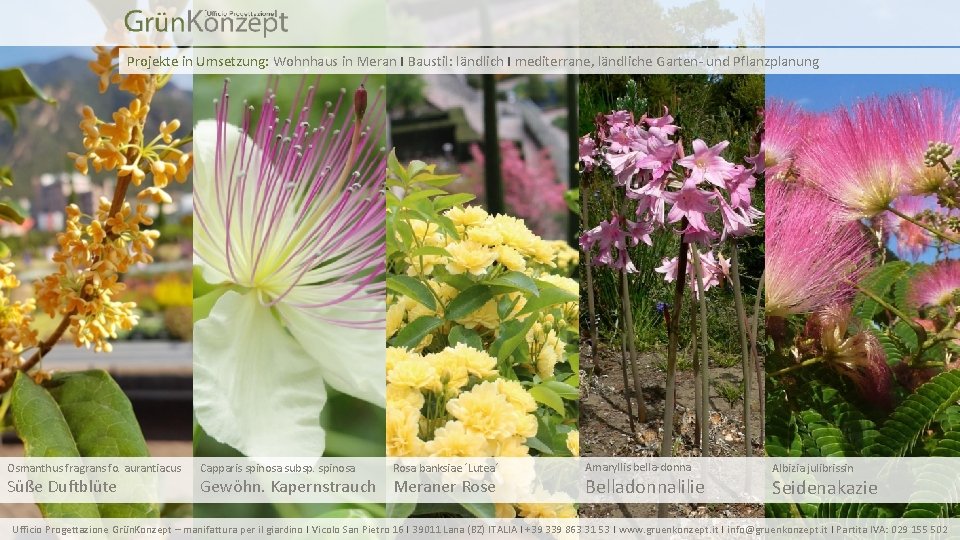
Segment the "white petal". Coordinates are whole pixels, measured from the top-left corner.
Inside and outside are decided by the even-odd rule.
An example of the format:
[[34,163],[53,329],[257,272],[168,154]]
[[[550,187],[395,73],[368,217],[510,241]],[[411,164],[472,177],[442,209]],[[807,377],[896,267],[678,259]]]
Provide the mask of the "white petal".
[[339,391],[378,405],[385,406],[385,326],[373,330],[348,328],[329,322],[330,319],[356,322],[383,320],[386,308],[384,299],[364,300],[350,300],[331,307],[316,308],[295,307],[296,304],[320,303],[324,300],[338,297],[348,289],[328,286],[298,286],[276,307],[291,333],[301,345],[322,367],[324,380],[331,386]]
[[219,299],[208,317],[196,323],[194,335],[194,408],[199,423],[209,435],[251,457],[321,457],[325,446],[325,434],[320,425],[320,412],[327,398],[321,368],[283,328],[270,311],[259,303],[256,293],[239,294],[230,290]]

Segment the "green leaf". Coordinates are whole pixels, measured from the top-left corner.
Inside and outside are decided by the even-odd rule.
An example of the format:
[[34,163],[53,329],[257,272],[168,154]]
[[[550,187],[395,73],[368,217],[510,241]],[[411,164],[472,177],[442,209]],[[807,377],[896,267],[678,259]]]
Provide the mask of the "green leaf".
[[408,324],[398,332],[391,341],[391,345],[396,347],[409,348],[415,347],[429,334],[434,330],[443,324],[443,320],[436,317],[426,316],[422,316]]
[[388,290],[408,297],[418,302],[431,310],[436,310],[436,303],[434,295],[423,282],[416,278],[403,275],[389,275],[386,281]]
[[495,506],[491,503],[461,503],[462,506],[472,515],[478,518],[495,518]]
[[418,504],[409,502],[405,503],[388,502],[386,505],[386,518],[397,518],[401,519],[409,517],[413,513]]
[[437,212],[441,211],[470,202],[475,199],[475,195],[466,193],[459,193],[457,194],[453,194],[441,196],[434,199],[434,207]]
[[[880,266],[861,281],[860,286],[870,291],[881,298],[885,298],[893,286],[909,269],[911,265],[903,261],[893,261]],[[882,307],[874,300],[861,293],[857,295],[854,303],[853,314],[864,319],[871,320],[883,311]]]
[[534,280],[521,272],[515,271],[511,271],[490,280],[483,282],[488,285],[504,289],[503,292],[522,291],[527,292],[534,296],[538,296],[540,292]]
[[537,297],[529,299],[518,315],[522,315],[530,313],[535,313],[553,305],[577,301],[579,300],[579,296],[566,291],[548,283],[541,281],[537,281],[541,295]]
[[18,225],[23,223],[25,218],[21,214],[10,202],[2,202],[0,205],[0,220],[16,223]]
[[527,317],[524,321],[512,320],[501,325],[500,335],[491,348],[491,354],[495,354],[499,361],[509,358],[521,343],[526,344],[526,335],[530,329],[536,322],[536,317]]
[[431,255],[436,256],[449,256],[449,252],[445,249],[441,247],[435,246],[423,246],[416,248],[409,252],[409,257],[414,258],[422,255],[425,256]]
[[871,457],[897,457],[906,455],[911,451],[917,440],[934,420],[960,399],[960,371],[946,371],[934,377],[919,388],[898,406],[881,427],[880,434],[873,443],[864,449],[864,455]]
[[396,150],[392,149],[387,158],[387,169],[394,177],[400,181],[400,185],[405,186],[409,183],[409,178],[405,169],[399,162],[396,157]]
[[11,123],[12,127],[16,130],[19,124],[17,114],[15,109],[13,105],[8,103],[0,105],[0,113]]
[[8,259],[11,255],[11,251],[6,243],[0,241],[0,259]]
[[[56,401],[45,389],[34,383],[28,374],[18,372],[11,391],[11,409],[14,425],[21,440],[27,457],[63,457],[72,458],[81,457],[69,427]],[[43,516],[47,518],[99,518],[100,514],[96,504],[64,503],[37,504]]]
[[448,335],[448,345],[454,346],[460,343],[464,343],[468,346],[480,351],[484,351],[483,343],[480,336],[475,330],[469,329],[459,325],[455,325],[451,329]]
[[555,410],[560,414],[564,414],[564,407],[562,398],[552,389],[542,384],[530,388],[529,392],[534,399],[539,403],[541,403]]
[[[58,373],[46,384],[49,393],[59,405],[62,415],[69,427],[81,456],[86,457],[149,457],[149,452],[130,402],[119,386],[105,371],[99,370]],[[100,514],[105,518],[130,518],[159,517],[159,505],[143,503],[124,504],[99,504]]]
[[464,318],[480,308],[494,297],[488,286],[478,284],[470,287],[463,291],[446,305],[445,310],[445,319],[449,321],[453,321]]
[[[99,370],[55,374],[46,389],[34,383],[28,374],[18,373],[14,386],[11,407],[17,432],[24,444],[26,455],[30,457],[148,457],[148,450],[130,403],[125,394],[106,372]],[[159,516],[158,505],[142,503],[125,504],[39,504],[44,517],[75,517],[138,518]]]
[[531,437],[526,440],[526,444],[529,448],[537,450],[543,454],[553,455],[554,453],[552,449],[545,443],[539,439],[535,437]]
[[579,389],[563,382],[554,380],[544,382],[540,385],[548,388],[561,397],[562,399],[575,401],[579,400]]
[[39,99],[52,104],[56,101],[48,97],[32,83],[25,73],[19,67],[10,69],[0,70],[0,112],[16,126],[16,115],[14,107],[25,104],[35,99]]
[[405,195],[400,201],[401,205],[405,207],[410,207],[413,203],[439,195],[445,195],[447,192],[440,189],[432,188],[434,189],[428,189],[413,191]]

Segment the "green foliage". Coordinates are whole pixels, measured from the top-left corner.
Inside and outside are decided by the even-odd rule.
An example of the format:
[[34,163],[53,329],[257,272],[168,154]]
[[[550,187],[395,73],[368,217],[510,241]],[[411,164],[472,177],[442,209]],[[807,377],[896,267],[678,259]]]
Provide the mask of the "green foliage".
[[425,82],[421,76],[416,74],[388,74],[386,78],[386,104],[388,111],[406,116],[426,102],[423,93],[425,86]]
[[[103,370],[56,374],[44,387],[37,384],[26,373],[18,373],[12,390],[11,409],[15,425],[28,457],[149,457],[147,447],[129,401],[115,381]],[[159,506],[143,503],[125,504],[39,504],[43,516],[53,518],[76,517],[133,518],[159,517]]]
[[55,100],[48,97],[32,83],[22,69],[17,68],[0,70],[0,115],[4,116],[16,129],[18,125],[18,117],[15,108],[37,99],[50,103],[55,103]]

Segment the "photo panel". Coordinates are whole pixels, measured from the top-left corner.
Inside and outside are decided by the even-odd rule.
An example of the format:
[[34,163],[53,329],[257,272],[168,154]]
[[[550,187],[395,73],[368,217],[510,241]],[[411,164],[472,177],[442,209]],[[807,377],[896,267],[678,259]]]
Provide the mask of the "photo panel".
[[[699,457],[763,455],[763,346],[759,289],[763,266],[763,161],[760,147],[763,129],[763,76],[750,75],[705,76],[697,75],[584,75],[580,77],[579,158],[582,233],[580,237],[583,324],[581,328],[581,455],[595,457]],[[581,505],[580,517],[681,517],[729,514],[747,518],[761,515],[760,505],[640,504],[602,504]]]

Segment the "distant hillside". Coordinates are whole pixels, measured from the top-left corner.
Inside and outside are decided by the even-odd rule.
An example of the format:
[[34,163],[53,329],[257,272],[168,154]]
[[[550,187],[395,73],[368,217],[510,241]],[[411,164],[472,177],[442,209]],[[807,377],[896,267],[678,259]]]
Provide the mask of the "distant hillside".
[[[21,66],[35,84],[58,102],[56,106],[35,102],[18,109],[20,124],[15,132],[7,122],[0,122],[0,165],[12,166],[15,183],[14,187],[3,191],[15,197],[30,195],[30,181],[42,173],[73,170],[66,152],[82,150],[80,131],[78,127],[82,105],[90,105],[101,118],[108,118],[113,111],[130,103],[131,95],[112,88],[106,94],[100,94],[97,87],[97,79],[87,67],[87,61],[76,57],[66,57],[46,63]],[[184,134],[192,124],[192,97],[190,92],[168,85],[154,98],[150,116],[158,122],[165,119],[180,118]],[[95,175],[94,179],[98,184],[104,176]]]

